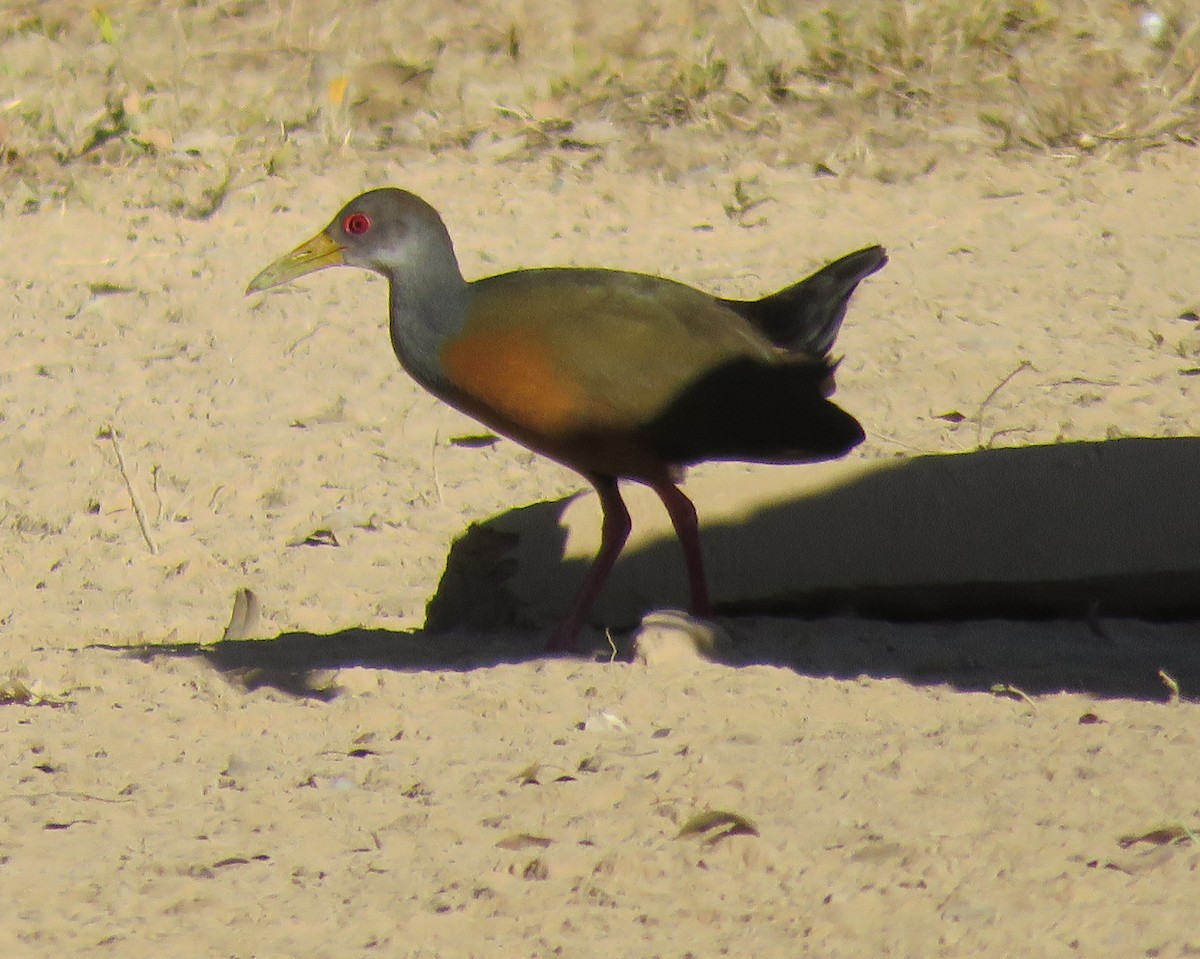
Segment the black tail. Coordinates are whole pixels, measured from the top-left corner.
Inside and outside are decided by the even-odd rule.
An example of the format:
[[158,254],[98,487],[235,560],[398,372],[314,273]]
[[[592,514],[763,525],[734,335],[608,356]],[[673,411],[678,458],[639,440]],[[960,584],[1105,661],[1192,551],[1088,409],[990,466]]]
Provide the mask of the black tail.
[[751,323],[775,346],[792,353],[805,353],[818,358],[829,355],[837,336],[851,295],[862,280],[887,264],[887,252],[880,246],[872,246],[849,254],[825,266],[804,280],[756,301],[723,300],[722,302]]

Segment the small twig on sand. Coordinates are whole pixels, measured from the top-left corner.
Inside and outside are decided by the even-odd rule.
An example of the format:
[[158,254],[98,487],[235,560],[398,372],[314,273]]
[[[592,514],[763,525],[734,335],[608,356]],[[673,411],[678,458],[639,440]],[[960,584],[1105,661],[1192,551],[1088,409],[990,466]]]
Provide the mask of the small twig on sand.
[[156,498],[157,506],[155,524],[158,525],[162,521],[164,510],[164,506],[161,494],[159,490],[158,479],[161,468],[157,463],[151,469],[151,483],[152,491]]
[[614,663],[618,655],[618,649],[612,634],[611,629],[605,628],[605,634],[610,650],[609,664]]
[[142,535],[152,555],[158,555],[158,548],[150,532],[142,505],[129,476],[116,431],[111,425],[107,425],[97,434],[101,438],[106,438],[111,441],[116,457],[119,470],[128,491],[135,516]]
[[327,325],[323,320],[315,324],[309,331],[298,338],[284,351],[284,356],[291,356],[299,346],[311,338],[321,329]]
[[982,446],[983,416],[986,407],[1013,378],[1025,369],[1032,368],[1032,364],[1028,359],[1024,359],[1000,381],[988,394],[979,405],[973,418],[977,427],[977,436],[976,440],[977,446]]

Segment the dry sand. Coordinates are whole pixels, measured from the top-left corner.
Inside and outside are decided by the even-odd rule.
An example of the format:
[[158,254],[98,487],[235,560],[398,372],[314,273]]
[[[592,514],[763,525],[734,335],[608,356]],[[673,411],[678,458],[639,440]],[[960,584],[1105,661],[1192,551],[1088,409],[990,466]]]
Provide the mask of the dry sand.
[[[180,185],[168,161],[73,166],[65,193],[10,176],[0,237],[4,308],[0,368],[0,760],[0,953],[7,956],[966,956],[1183,956],[1200,954],[1200,846],[1181,829],[1200,830],[1200,716],[1195,622],[1001,620],[897,624],[856,618],[727,620],[737,663],[543,659],[535,629],[428,635],[420,630],[453,541],[472,522],[580,488],[578,477],[507,442],[476,449],[451,442],[479,428],[423,393],[398,368],[386,338],[384,283],[351,270],[326,273],[265,297],[243,298],[246,280],[368,185],[404,185],[443,211],[467,275],[545,264],[599,264],[658,272],[729,296],[762,294],[859,245],[885,243],[893,260],[856,295],[843,335],[839,398],[868,428],[858,459],[1122,436],[1193,436],[1200,428],[1196,152],[1180,145],[1122,163],[1067,156],[947,157],[928,173],[890,185],[864,176],[814,177],[808,167],[674,162],[672,174],[559,150],[509,163],[480,150],[369,152],[351,146],[302,155],[277,176],[243,174],[210,218],[190,220],[157,199]],[[222,644],[235,592],[254,590],[262,617]],[[695,816],[714,809],[745,817],[754,830],[721,826],[681,837]],[[725,211],[739,178],[767,200],[742,217]],[[696,473],[738,483],[745,467],[711,464]],[[1183,701],[1173,699],[1159,669],[1181,682]]]

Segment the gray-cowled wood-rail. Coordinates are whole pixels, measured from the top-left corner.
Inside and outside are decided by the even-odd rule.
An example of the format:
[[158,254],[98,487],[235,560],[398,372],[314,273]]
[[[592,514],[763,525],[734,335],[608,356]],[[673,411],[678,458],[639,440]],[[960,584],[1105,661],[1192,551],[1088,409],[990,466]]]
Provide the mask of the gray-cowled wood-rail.
[[470,281],[463,279],[446,226],[434,208],[413,194],[397,189],[376,189],[352,199],[323,231],[255,276],[246,293],[262,291],[328,266],[347,265],[374,271],[388,280],[391,343],[403,368],[432,394],[504,435],[581,473],[597,490],[603,513],[601,546],[577,595],[547,645],[553,651],[571,648],[597,594],[625,544],[632,524],[617,484],[622,478],[648,484],[663,501],[684,552],[694,614],[712,615],[694,507],[677,485],[685,467],[710,459],[789,464],[842,457],[865,436],[856,419],[831,402],[836,362],[829,356],[849,300],[858,283],[887,263],[885,251],[877,245],[846,255],[792,286],[752,302],[719,298],[668,279],[632,272],[581,267],[521,270]]

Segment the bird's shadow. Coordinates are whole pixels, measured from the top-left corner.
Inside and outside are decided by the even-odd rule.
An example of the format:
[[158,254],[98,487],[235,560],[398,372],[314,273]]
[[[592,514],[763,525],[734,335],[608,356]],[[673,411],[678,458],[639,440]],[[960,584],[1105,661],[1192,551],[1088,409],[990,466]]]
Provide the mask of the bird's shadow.
[[[829,489],[772,504],[736,522],[708,524],[702,533],[724,625],[732,638],[716,658],[730,665],[771,664],[812,676],[896,678],[972,691],[1013,685],[1030,694],[1069,690],[1100,696],[1163,700],[1174,681],[1186,697],[1200,692],[1200,514],[1191,491],[1200,475],[1200,438],[1113,440],[914,458]],[[474,669],[541,658],[548,611],[562,606],[585,569],[586,559],[564,561],[568,498],[513,510],[470,527],[452,548],[438,589],[429,602],[426,628],[409,631],[351,628],[328,634],[290,632],[267,639],[228,638],[211,644],[149,644],[130,650],[135,656],[199,656],[248,687],[271,686],[299,695],[327,698],[337,691],[327,672],[351,666],[405,671]],[[625,554],[606,588],[608,620],[628,627],[646,607],[646,593],[678,601],[678,545],[662,538]],[[588,636],[598,658],[628,655],[627,635],[609,640],[595,631]],[[539,566],[533,581],[514,591],[522,564]]]
[[413,672],[428,671],[464,671],[541,658],[543,646],[534,631],[504,630],[483,635],[432,633],[423,629],[405,630],[353,627],[330,633],[286,632],[267,639],[221,639],[212,643],[146,643],[119,649],[143,661],[161,657],[201,658],[239,686],[252,690],[267,686],[299,697],[329,700],[339,694],[333,671],[352,667]]

